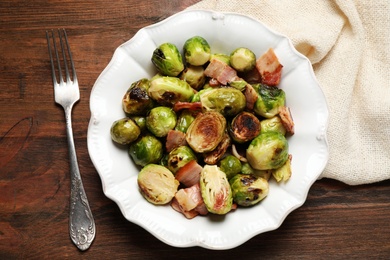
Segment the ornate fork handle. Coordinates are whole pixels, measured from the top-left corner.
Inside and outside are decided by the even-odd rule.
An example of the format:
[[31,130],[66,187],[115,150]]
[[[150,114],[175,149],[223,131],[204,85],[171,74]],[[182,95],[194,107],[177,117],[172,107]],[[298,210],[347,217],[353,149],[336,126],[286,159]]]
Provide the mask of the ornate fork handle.
[[79,249],[83,251],[89,248],[94,239],[96,232],[94,219],[87,198],[80,175],[74,143],[71,119],[71,114],[72,106],[65,109],[66,126],[69,151],[70,163],[71,190],[70,201],[70,211],[69,226],[70,236],[73,242]]

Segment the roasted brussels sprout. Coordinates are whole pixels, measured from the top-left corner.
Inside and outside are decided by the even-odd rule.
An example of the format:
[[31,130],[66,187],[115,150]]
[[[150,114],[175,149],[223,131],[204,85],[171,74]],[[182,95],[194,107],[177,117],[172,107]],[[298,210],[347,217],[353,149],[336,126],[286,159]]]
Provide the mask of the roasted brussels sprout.
[[161,165],[153,164],[148,164],[139,172],[137,180],[138,185],[141,193],[146,200],[153,204],[161,205],[169,203],[173,198],[178,189],[179,183],[174,177],[174,175],[165,167]]
[[227,64],[228,65],[230,65],[230,56],[222,53],[213,53],[215,54],[211,54],[210,60],[215,59],[219,60]]
[[229,133],[233,140],[239,143],[242,143],[247,142],[255,138],[260,132],[260,120],[253,114],[249,112],[243,111],[234,117],[229,127]]
[[230,66],[237,70],[235,71],[242,72],[247,72],[251,70],[255,67],[256,63],[256,57],[254,53],[249,49],[244,47],[242,47],[235,49],[230,55]]
[[234,202],[241,206],[252,206],[258,203],[262,200],[268,195],[269,189],[269,185],[268,181],[263,178],[252,175],[240,174],[236,174],[229,182],[231,186],[233,199]]
[[128,118],[121,118],[123,119],[116,120],[112,125],[110,131],[111,137],[113,141],[117,143],[122,145],[126,145],[129,144],[137,139],[141,132],[140,128],[139,127],[132,119]]
[[194,95],[194,91],[188,83],[176,77],[171,77],[166,76],[162,77],[158,77],[150,81],[150,87],[148,93],[151,98],[159,103],[159,104],[167,106],[171,106],[179,101],[184,101],[182,102],[190,101],[193,95]]
[[279,168],[272,171],[272,175],[275,179],[278,182],[282,181],[286,181],[289,179],[290,179],[292,172],[291,167],[291,163],[292,157],[293,156],[289,155],[287,160],[285,164]]
[[272,174],[273,170],[261,170],[253,169],[248,162],[243,162],[245,163],[242,163],[241,173],[244,174],[249,174],[253,175],[257,177],[261,177],[267,180],[269,180]]
[[187,130],[186,136],[186,140],[189,145],[195,152],[200,153],[208,152],[214,150],[222,140],[224,136],[226,129],[226,120],[224,116],[218,112],[212,111],[208,111],[210,112],[200,113],[194,120]]
[[225,173],[220,170],[216,165],[205,165],[201,171],[200,182],[201,194],[208,211],[215,214],[224,214],[228,213],[231,209],[232,205],[232,191],[228,181]]
[[212,91],[213,89],[214,88],[205,85],[203,89],[199,90],[198,92],[194,94],[191,100],[191,102],[199,102],[201,101],[200,96],[209,91]]
[[266,132],[261,134],[252,140],[246,152],[246,156],[249,163],[254,169],[261,170],[277,169],[284,165],[288,157],[288,143],[286,139],[283,135],[278,132]]
[[206,79],[206,77],[204,74],[204,69],[202,66],[198,66],[188,65],[180,75],[180,79],[188,83],[192,88],[197,90],[201,88],[202,88],[205,83]]
[[195,154],[190,147],[186,146],[179,146],[171,151],[168,156],[167,165],[168,169],[174,173],[174,174],[182,167],[189,162],[193,160],[196,160],[197,158]]
[[262,84],[257,84],[252,86],[257,90],[258,94],[258,98],[254,105],[254,109],[255,113],[266,118],[271,118],[279,113],[279,109],[285,105],[285,92],[277,87],[273,86],[270,86]]
[[224,172],[226,175],[228,179],[230,179],[237,174],[241,172],[242,165],[240,160],[234,156],[232,155],[227,155],[219,162],[219,166],[220,170]]
[[178,118],[177,123],[175,127],[175,130],[182,131],[180,132],[186,133],[188,128],[194,120],[195,118],[194,114],[191,111],[187,110],[183,110],[180,114]]
[[246,105],[246,100],[244,94],[240,91],[234,88],[230,87],[225,87],[221,88],[217,88],[211,89],[200,94],[200,100],[204,111],[216,111],[220,113],[225,116],[234,116],[240,112],[243,111]]
[[138,125],[142,133],[145,129],[146,131],[146,118],[143,116],[131,116],[130,118]]
[[186,41],[183,46],[184,54],[186,62],[190,64],[195,66],[199,66],[203,65],[207,62],[209,61],[211,53],[209,44],[208,43],[203,37],[198,36],[194,36]]
[[245,80],[241,78],[238,78],[234,80],[229,82],[229,86],[237,89],[240,91],[245,91],[246,88],[248,84]]
[[172,76],[174,77],[179,75],[183,71],[184,67],[182,57],[178,49],[175,44],[169,43],[164,43],[154,50],[151,60],[161,74],[167,76]]
[[272,131],[277,132],[279,132],[284,135],[286,134],[286,130],[282,123],[282,122],[279,116],[274,116],[274,117],[267,119],[265,119],[260,122],[261,128],[261,133]]
[[174,129],[175,125],[176,127],[177,119],[176,114],[171,108],[163,106],[159,106],[161,107],[156,107],[152,109],[149,113],[146,118],[146,126],[149,131],[157,137],[163,137],[167,135],[169,131],[170,130]]
[[155,137],[151,135],[145,135],[140,138],[134,142],[130,144],[129,150],[129,154],[133,160],[136,165],[143,166],[153,163],[158,163],[161,159],[163,155],[163,146],[160,140]]
[[154,104],[153,100],[149,97],[148,92],[150,85],[149,80],[145,78],[132,83],[130,87],[126,92],[122,99],[122,107],[125,113],[129,115],[146,115],[147,111],[153,108]]

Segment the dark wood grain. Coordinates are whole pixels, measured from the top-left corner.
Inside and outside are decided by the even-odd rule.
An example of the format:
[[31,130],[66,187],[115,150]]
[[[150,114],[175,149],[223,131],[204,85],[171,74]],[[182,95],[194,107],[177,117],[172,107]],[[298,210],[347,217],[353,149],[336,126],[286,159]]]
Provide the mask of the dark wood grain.
[[[174,248],[159,241],[142,228],[125,220],[116,204],[104,196],[100,179],[89,157],[86,139],[89,120],[89,95],[95,80],[109,62],[116,47],[129,39],[141,28],[159,21],[186,8],[199,0],[172,1],[150,0],[145,1],[119,0],[112,3],[105,0],[63,1],[47,0],[26,1],[18,0],[1,0],[0,5],[0,259],[160,259],[225,257],[247,259],[387,259],[390,255],[390,181],[353,187],[331,180],[321,180],[314,183],[303,206],[291,213],[279,229],[258,235],[235,249],[223,251],[212,251],[201,248]],[[70,241],[68,229],[69,192],[70,186],[68,174],[69,164],[63,110],[54,103],[50,70],[44,30],[65,26],[69,36],[80,84],[81,100],[74,108],[73,119],[75,142],[84,184],[96,222],[97,236],[91,248],[85,252],[80,252]]]

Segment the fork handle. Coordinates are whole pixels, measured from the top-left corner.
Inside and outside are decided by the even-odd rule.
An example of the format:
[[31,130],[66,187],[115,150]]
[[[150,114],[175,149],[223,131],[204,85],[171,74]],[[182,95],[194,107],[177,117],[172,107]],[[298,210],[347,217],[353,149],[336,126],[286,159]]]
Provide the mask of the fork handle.
[[96,233],[94,220],[82,182],[77,160],[76,152],[74,143],[71,116],[72,107],[65,108],[66,127],[70,162],[71,192],[70,197],[70,208],[69,227],[70,237],[73,242],[79,249],[83,251],[88,249],[93,241]]

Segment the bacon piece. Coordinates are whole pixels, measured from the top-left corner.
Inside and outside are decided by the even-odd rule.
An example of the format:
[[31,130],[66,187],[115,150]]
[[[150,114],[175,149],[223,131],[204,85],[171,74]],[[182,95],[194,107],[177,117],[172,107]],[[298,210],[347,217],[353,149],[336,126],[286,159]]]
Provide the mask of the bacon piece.
[[258,98],[258,95],[256,91],[252,86],[253,85],[247,84],[245,88],[244,94],[246,99],[246,108],[250,111],[252,111],[256,102]]
[[182,132],[178,130],[170,130],[167,135],[166,140],[166,144],[165,144],[167,152],[169,152],[176,148],[180,146],[186,145],[187,143],[185,137],[186,139],[185,133]]
[[175,103],[173,109],[176,113],[177,112],[183,109],[196,110],[200,110],[202,107],[201,102],[183,102],[179,101]]
[[199,214],[207,214],[202,209],[202,204],[204,204],[203,199],[201,195],[199,182],[198,183],[188,188],[179,189],[176,193],[172,201],[171,206],[177,211],[183,213],[185,217],[190,219],[193,218]]
[[224,85],[226,85],[236,77],[237,77],[237,72],[231,67],[225,63],[217,59],[212,59],[207,67],[204,72],[205,75],[211,78],[215,79],[219,82]]
[[289,107],[284,106],[280,108],[279,112],[279,116],[281,120],[282,124],[286,130],[288,134],[293,135],[294,133],[294,124],[290,109],[289,108]]
[[269,85],[274,86],[279,84],[281,78],[281,74],[283,66],[280,63],[272,48],[271,48],[259,58],[257,59],[256,63],[256,67],[260,74],[262,83]]
[[209,85],[213,87],[221,86],[221,85],[218,81],[217,79],[213,78],[212,77],[209,81]]
[[260,83],[261,81],[261,76],[259,72],[256,67],[255,68],[241,75],[241,76],[244,80],[250,84]]
[[196,160],[192,160],[186,164],[177,171],[175,175],[175,178],[186,187],[189,187],[199,183],[200,178],[200,174],[202,170],[202,166],[198,164]]
[[231,139],[228,133],[225,133],[224,137],[223,138],[216,148],[212,151],[204,154],[204,161],[206,164],[210,164],[212,165],[217,163],[225,153],[226,151],[229,147],[231,143]]

